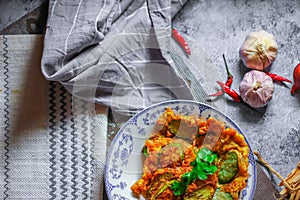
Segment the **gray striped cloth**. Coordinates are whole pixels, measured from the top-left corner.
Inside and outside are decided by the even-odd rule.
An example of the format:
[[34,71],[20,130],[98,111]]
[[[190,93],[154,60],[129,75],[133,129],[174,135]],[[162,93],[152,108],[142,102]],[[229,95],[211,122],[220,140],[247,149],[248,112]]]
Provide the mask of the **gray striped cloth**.
[[186,2],[186,0],[108,0],[98,1],[94,0],[58,1],[50,1],[48,20],[44,43],[44,50],[42,60],[42,72],[46,79],[59,82],[73,95],[91,102],[103,104],[122,114],[130,115],[154,103],[171,99],[195,99],[184,74],[180,73],[176,65],[171,65],[174,57],[170,55],[172,18]]

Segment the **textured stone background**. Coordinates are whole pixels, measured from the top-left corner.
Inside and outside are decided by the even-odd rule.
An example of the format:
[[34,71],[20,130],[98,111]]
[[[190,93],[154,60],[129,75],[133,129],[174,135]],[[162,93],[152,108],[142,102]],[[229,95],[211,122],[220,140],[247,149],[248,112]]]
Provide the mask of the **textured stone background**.
[[41,5],[43,3],[48,1],[46,0],[0,0],[0,32],[12,24],[17,20],[18,20]]
[[[234,0],[212,0],[208,1],[200,0],[192,0],[187,3],[182,11],[175,17],[173,26],[188,37],[199,43],[202,48],[206,53],[209,60],[217,66],[222,81],[226,81],[226,73],[222,57],[223,52],[225,54],[231,71],[235,78],[232,87],[237,90],[244,73],[248,71],[239,58],[238,51],[248,33],[262,29],[274,35],[279,46],[277,58],[268,70],[291,79],[294,67],[300,62],[300,0],[244,0],[240,1]],[[228,97],[220,97],[227,98],[225,113],[238,124],[238,125],[245,133],[253,149],[259,151],[265,160],[281,174],[285,177],[300,161],[300,92],[294,96],[290,95],[291,84],[275,84],[275,90],[271,102],[264,108],[254,111],[246,106],[232,102]],[[219,109],[224,111],[224,107]],[[221,99],[215,99],[216,102]]]

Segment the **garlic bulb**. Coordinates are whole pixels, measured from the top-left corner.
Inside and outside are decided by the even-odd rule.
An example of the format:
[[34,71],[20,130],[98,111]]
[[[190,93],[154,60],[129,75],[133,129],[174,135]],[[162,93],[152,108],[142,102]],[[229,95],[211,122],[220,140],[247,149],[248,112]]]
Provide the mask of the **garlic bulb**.
[[244,102],[255,108],[263,107],[272,99],[272,95],[274,90],[274,86],[272,78],[271,78],[263,72],[255,70],[251,70],[251,71],[246,73],[243,78],[239,86],[240,95]]
[[273,35],[262,30],[261,31],[255,32],[251,32],[246,38],[239,51],[240,58],[241,58],[245,66],[251,69],[262,70],[270,65],[275,59],[277,55],[277,48],[278,50],[277,44]]

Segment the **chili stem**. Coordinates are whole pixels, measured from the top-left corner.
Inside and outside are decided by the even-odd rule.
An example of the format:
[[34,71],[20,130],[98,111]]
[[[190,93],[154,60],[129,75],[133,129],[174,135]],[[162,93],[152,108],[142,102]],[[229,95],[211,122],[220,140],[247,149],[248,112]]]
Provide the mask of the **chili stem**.
[[225,65],[228,77],[233,77],[233,76],[230,72],[228,67],[226,59],[224,53],[223,56],[222,54]]
[[[227,74],[227,82],[226,80],[225,85],[229,87],[230,88],[233,82],[233,75],[230,73],[225,57],[224,53],[223,56],[222,54],[223,58],[224,61]],[[221,95],[223,94],[223,90],[220,90],[215,93],[213,94],[208,95],[211,96],[216,97]]]

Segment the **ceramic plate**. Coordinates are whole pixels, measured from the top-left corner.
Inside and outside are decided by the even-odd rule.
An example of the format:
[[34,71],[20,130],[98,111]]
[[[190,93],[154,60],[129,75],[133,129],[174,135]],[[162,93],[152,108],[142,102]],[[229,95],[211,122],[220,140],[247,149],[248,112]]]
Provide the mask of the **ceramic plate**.
[[[144,142],[150,135],[158,118],[164,111],[166,107],[172,108],[176,114],[189,115],[198,115],[205,118],[212,116],[223,122],[228,126],[234,128],[244,135],[240,128],[228,117],[214,108],[208,105],[193,101],[185,100],[177,100],[173,101],[169,101],[156,104],[143,110],[135,115],[122,126],[112,142],[107,157],[105,175],[105,184],[106,190],[109,200],[134,200],[130,187],[139,179],[141,178],[143,165],[143,156],[141,152]],[[249,165],[248,169],[249,175],[246,188],[240,192],[240,199],[245,200],[249,200],[253,199],[256,183],[256,168],[254,156],[249,143],[246,138],[245,139],[250,148],[249,159]]]

